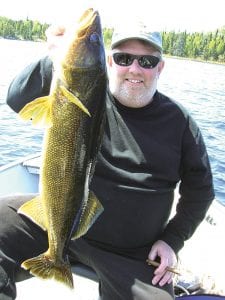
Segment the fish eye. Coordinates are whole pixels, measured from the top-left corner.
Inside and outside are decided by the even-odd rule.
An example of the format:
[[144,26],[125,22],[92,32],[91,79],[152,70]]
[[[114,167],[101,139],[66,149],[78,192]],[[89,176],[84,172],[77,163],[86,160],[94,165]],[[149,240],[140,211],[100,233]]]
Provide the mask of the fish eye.
[[100,42],[100,38],[98,34],[95,32],[91,34],[89,38],[90,42],[93,43],[99,43]]

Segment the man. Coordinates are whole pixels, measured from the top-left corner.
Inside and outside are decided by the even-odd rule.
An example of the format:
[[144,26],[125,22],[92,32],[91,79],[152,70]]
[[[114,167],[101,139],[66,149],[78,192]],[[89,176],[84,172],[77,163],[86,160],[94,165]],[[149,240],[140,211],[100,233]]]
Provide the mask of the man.
[[[105,131],[91,187],[104,207],[104,212],[98,219],[85,236],[71,243],[69,250],[70,259],[79,261],[92,267],[99,277],[101,300],[156,299],[173,299],[172,273],[166,267],[175,267],[177,262],[176,256],[186,240],[191,237],[196,228],[203,219],[214,197],[211,172],[207,154],[201,134],[195,122],[183,107],[157,91],[157,82],[164,66],[162,55],[162,41],[159,32],[152,32],[140,23],[134,28],[115,30],[112,39],[111,51],[108,57],[109,85],[106,100],[106,118]],[[8,199],[0,201],[0,245],[1,249],[0,268],[0,299],[15,299],[14,274],[23,260],[43,252],[47,247],[47,239],[45,233],[29,220],[17,214],[16,210],[29,196],[18,199]],[[52,64],[50,58],[46,57],[26,68],[12,83],[9,89],[7,101],[8,105],[17,112],[28,102],[39,96],[48,94],[52,75]],[[171,209],[174,199],[174,189],[179,182],[180,197],[175,216],[169,221]],[[146,263],[147,258],[160,261],[159,267],[155,268]]]

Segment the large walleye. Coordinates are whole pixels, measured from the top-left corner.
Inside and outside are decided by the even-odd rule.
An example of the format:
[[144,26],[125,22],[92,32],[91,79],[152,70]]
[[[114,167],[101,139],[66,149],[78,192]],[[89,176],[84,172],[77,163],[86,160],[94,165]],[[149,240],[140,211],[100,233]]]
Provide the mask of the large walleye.
[[75,33],[66,47],[59,64],[54,64],[55,74],[53,78],[50,95],[46,97],[41,97],[27,104],[19,114],[25,120],[32,119],[34,123],[46,123],[48,127],[45,134],[43,150],[43,158],[40,177],[40,196],[27,202],[19,209],[19,213],[24,214],[48,232],[49,247],[46,252],[23,262],[22,267],[29,270],[31,274],[43,278],[54,278],[73,288],[73,280],[70,265],[66,253],[70,240],[81,236],[86,233],[103,209],[100,203],[89,190],[89,186],[94,170],[97,152],[100,146],[104,119],[106,84],[106,69],[104,48],[99,14],[91,8],[84,13],[79,22]]

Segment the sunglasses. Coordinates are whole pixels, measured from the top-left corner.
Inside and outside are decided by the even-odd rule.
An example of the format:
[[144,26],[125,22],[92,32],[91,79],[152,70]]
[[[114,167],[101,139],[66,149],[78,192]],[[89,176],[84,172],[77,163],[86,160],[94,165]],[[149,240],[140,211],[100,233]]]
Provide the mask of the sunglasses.
[[117,65],[124,66],[128,66],[132,65],[133,62],[136,58],[140,67],[147,69],[151,69],[156,67],[160,60],[161,59],[157,57],[152,55],[135,55],[127,53],[117,52],[118,53],[114,53],[113,56],[114,61]]

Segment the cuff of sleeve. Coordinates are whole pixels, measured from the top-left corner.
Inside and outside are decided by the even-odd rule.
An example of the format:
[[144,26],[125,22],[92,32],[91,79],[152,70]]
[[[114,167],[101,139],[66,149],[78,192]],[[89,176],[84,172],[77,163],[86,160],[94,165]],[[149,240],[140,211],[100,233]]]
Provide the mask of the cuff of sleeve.
[[177,255],[179,251],[183,248],[184,244],[184,241],[177,235],[176,237],[175,235],[168,232],[165,232],[161,235],[160,240],[162,240],[168,244],[174,251],[176,254]]

